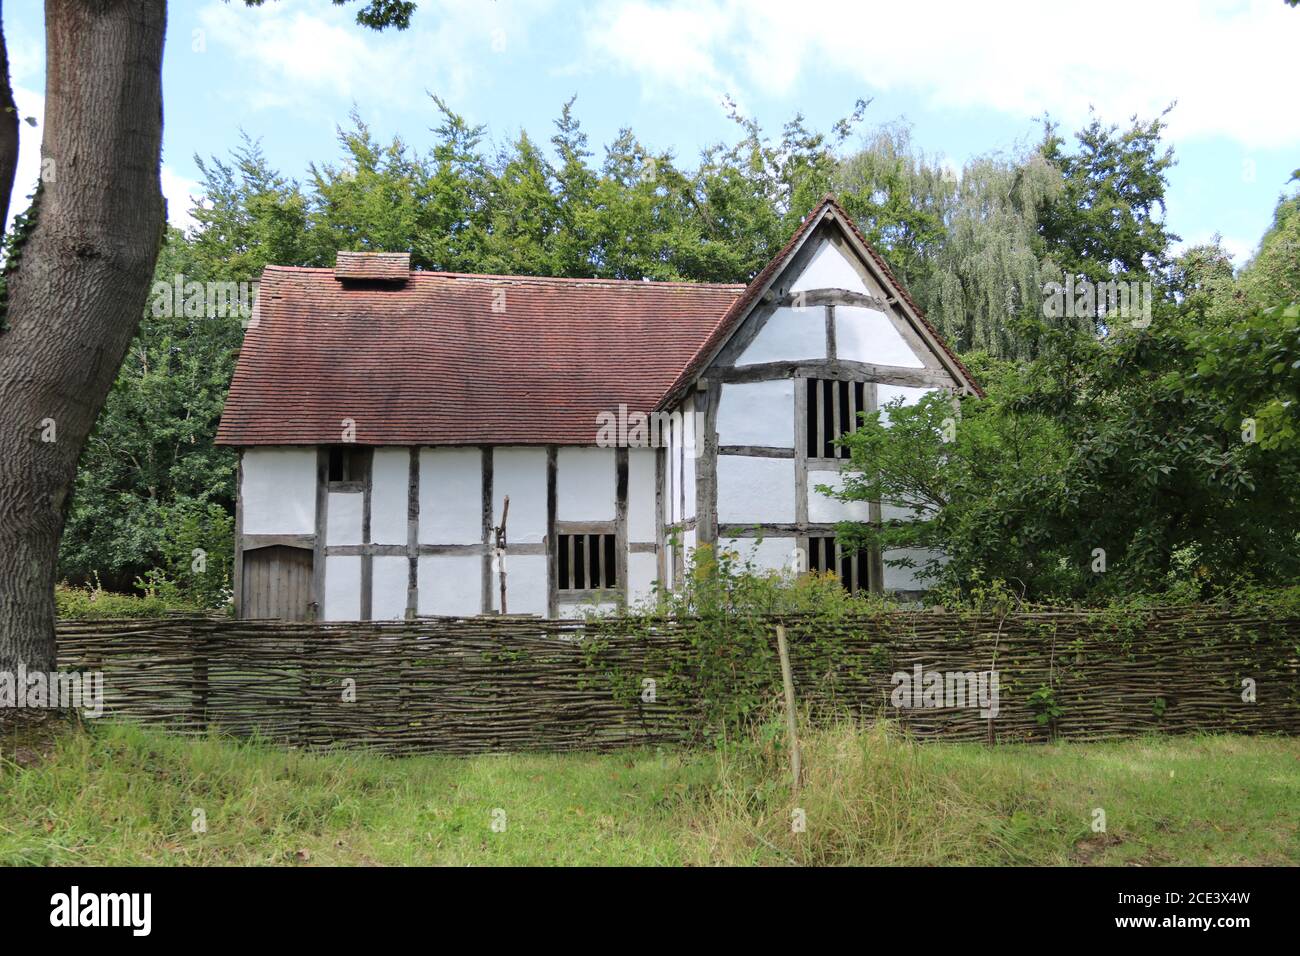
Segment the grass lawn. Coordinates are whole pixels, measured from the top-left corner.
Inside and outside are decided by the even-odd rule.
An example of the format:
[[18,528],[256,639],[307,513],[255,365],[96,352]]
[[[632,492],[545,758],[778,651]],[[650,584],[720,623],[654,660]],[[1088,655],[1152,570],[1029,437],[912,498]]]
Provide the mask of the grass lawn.
[[[769,728],[741,746],[687,751],[391,759],[357,754],[314,755],[216,738],[189,740],[105,722],[33,745],[7,727],[0,760],[0,864],[598,864],[1300,864],[1300,740],[1222,736],[1141,739],[1114,743],[987,747],[964,744],[914,744],[882,725],[833,727],[805,734],[806,785],[792,802],[778,735]],[[1094,810],[1105,810],[1106,832],[1093,832]],[[206,819],[206,832],[194,833],[195,810]],[[807,826],[793,833],[796,806]]]

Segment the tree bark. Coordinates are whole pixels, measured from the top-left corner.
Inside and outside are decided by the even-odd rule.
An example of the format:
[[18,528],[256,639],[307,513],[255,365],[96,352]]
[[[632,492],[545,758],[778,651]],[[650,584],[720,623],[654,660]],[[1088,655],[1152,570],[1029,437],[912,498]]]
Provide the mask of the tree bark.
[[0,332],[0,670],[53,669],[55,658],[53,589],[59,543],[80,455],[140,321],[164,227],[165,209],[159,182],[162,121],[161,69],[166,15],[165,0],[46,0],[46,92],[42,178],[34,226],[8,276],[7,331]]

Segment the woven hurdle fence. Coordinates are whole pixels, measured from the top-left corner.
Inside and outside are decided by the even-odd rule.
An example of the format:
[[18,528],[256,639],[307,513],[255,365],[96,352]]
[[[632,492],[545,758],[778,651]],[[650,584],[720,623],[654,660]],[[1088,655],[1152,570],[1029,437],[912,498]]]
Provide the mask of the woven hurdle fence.
[[[727,652],[700,645],[694,621],[613,619],[590,623],[521,617],[433,618],[391,623],[304,624],[178,617],[156,620],[60,622],[60,668],[103,673],[105,715],[190,734],[214,730],[307,748],[360,747],[389,754],[606,749],[698,740],[708,721],[703,674]],[[895,719],[920,738],[1013,742],[1120,737],[1150,732],[1299,733],[1300,729],[1300,620],[1207,608],[1176,608],[1121,615],[1086,611],[1039,611],[1007,615],[909,611],[816,621],[797,617],[749,619],[736,625],[758,641],[721,670],[747,674],[760,702],[781,692],[774,651],[754,653],[781,623],[788,629],[798,703],[816,717],[839,713]],[[997,673],[998,715],[982,716],[978,701],[895,707],[899,674],[914,676],[918,665],[926,675]]]

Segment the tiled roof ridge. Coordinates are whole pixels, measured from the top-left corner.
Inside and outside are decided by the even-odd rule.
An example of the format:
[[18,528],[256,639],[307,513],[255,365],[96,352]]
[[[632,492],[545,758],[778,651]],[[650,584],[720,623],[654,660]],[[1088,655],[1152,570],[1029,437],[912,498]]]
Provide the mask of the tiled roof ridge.
[[[739,291],[746,287],[746,283],[685,280],[652,280],[597,277],[573,277],[486,273],[469,273],[435,270],[413,269],[409,272],[412,279],[435,278],[506,282],[526,282],[625,286],[638,288],[649,287],[671,287],[727,289]],[[262,272],[279,272],[316,275],[335,278],[335,267],[298,266],[267,264]]]

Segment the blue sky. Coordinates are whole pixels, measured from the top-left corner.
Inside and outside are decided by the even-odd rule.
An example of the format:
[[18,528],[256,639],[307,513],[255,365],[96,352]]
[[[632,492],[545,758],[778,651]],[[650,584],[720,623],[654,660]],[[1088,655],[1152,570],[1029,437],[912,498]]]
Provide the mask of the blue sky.
[[[954,163],[1035,140],[1045,111],[1071,130],[1086,120],[1090,105],[1108,122],[1151,116],[1176,100],[1168,136],[1179,162],[1169,175],[1168,223],[1188,243],[1221,233],[1240,266],[1259,239],[1292,170],[1300,166],[1300,110],[1295,107],[1294,63],[1300,42],[1300,11],[1275,0],[1095,0],[1087,4],[929,2],[916,4],[771,0],[580,0],[421,0],[411,31],[376,34],[354,24],[356,4],[337,9],[326,0],[272,0],[259,10],[219,0],[175,0],[171,6],[164,69],[164,185],[173,221],[182,224],[199,175],[192,156],[226,155],[245,129],[285,174],[303,179],[308,162],[337,159],[335,132],[354,105],[382,140],[399,133],[415,149],[428,146],[438,117],[426,93],[433,92],[502,141],[524,129],[545,140],[564,101],[577,94],[577,113],[597,150],[628,125],[648,145],[692,163],[704,146],[735,134],[720,103],[726,93],[773,132],[796,111],[824,131],[860,97],[872,99],[867,124],[907,119],[919,146]],[[19,0],[4,7],[4,22],[19,110],[40,120],[43,101],[43,17],[40,0]],[[34,182],[40,129],[24,124],[19,196]]]

